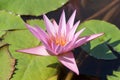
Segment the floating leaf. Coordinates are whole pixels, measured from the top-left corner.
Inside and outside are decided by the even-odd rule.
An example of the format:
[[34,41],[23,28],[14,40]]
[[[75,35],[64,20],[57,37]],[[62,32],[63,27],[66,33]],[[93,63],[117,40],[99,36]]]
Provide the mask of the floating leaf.
[[[19,29],[25,29],[24,24],[24,23],[20,17],[21,16],[14,15],[16,14],[11,14],[4,11],[0,11],[0,31],[1,31],[3,32],[0,32],[1,33],[4,33],[2,30],[6,30]],[[1,37],[1,34],[0,35]]]
[[0,0],[0,9],[2,10],[6,10],[17,14],[28,15],[39,15],[47,12],[52,11],[63,5],[67,0],[14,0],[16,1],[10,0]]
[[0,41],[0,47],[5,46],[3,45],[7,45],[7,43]]
[[5,31],[0,31],[0,38],[7,32]]
[[56,75],[52,77],[47,80],[57,80],[58,76]]
[[112,53],[107,46],[107,44],[111,45],[116,51],[120,52],[120,39],[119,34],[120,36],[120,31],[115,25],[108,23],[104,21],[94,20],[89,20],[91,21],[87,21],[81,24],[78,29],[79,30],[84,27],[86,27],[86,30],[83,32],[82,37],[83,35],[87,35],[94,34],[104,32],[104,35],[98,38],[83,46],[83,49],[87,51],[91,55],[99,59],[114,59],[116,58]]
[[43,25],[44,21],[43,20],[35,19],[31,20],[27,20],[27,23],[33,26],[38,26],[43,27],[41,28],[45,30],[46,28],[44,23]]
[[[4,37],[4,42],[9,43],[10,45],[9,49],[13,56],[17,59],[17,63],[16,67],[17,69],[14,74],[12,79],[10,80],[45,80],[55,75],[57,70],[55,69],[57,68],[53,68],[52,65],[57,62],[57,59],[56,58],[51,56],[49,57],[45,57],[41,56],[31,55],[23,53],[16,52],[16,50],[21,49],[33,47],[40,45],[42,44],[27,30],[17,30],[15,31],[9,31]],[[52,66],[49,66],[50,65]]]
[[2,46],[4,47],[0,48],[0,80],[9,80],[11,77],[13,73],[15,66],[14,68],[15,63],[15,59],[12,57],[11,56],[10,52],[9,54],[8,46]]

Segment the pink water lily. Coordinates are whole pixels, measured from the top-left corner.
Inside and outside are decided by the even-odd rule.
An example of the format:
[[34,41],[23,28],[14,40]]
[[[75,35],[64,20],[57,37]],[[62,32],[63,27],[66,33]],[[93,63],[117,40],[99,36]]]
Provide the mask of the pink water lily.
[[79,35],[86,29],[84,28],[77,32],[75,32],[80,22],[81,21],[79,21],[74,24],[74,22],[76,11],[74,11],[72,15],[69,19],[67,23],[66,24],[65,14],[63,10],[61,17],[60,18],[59,24],[58,25],[54,19],[52,22],[51,22],[46,15],[43,15],[44,20],[46,27],[47,32],[46,32],[39,27],[37,26],[33,27],[27,24],[26,23],[27,28],[31,31],[34,36],[40,40],[43,44],[44,45],[33,48],[26,49],[20,50],[17,51],[22,52],[23,52],[31,54],[46,56],[53,55],[51,56],[56,56],[61,63],[68,68],[74,72],[79,75],[79,71],[76,64],[74,56],[72,52],[73,49],[82,45],[89,41],[94,39],[102,35],[103,35],[103,33],[90,35],[90,36],[79,37]]

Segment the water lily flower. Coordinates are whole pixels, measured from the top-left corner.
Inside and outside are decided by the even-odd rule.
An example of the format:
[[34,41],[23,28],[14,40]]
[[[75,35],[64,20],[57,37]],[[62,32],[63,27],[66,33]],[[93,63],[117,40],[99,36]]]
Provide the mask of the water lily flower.
[[26,25],[27,27],[35,37],[39,39],[43,44],[43,45],[33,48],[26,49],[20,50],[17,51],[22,52],[23,52],[31,54],[39,55],[44,56],[56,56],[61,63],[69,69],[74,72],[78,75],[79,75],[79,71],[77,67],[77,64],[76,64],[74,56],[72,51],[73,49],[78,47],[88,42],[89,41],[94,39],[102,35],[103,35],[103,33],[95,34],[87,36],[81,37],[78,36],[86,29],[84,28],[77,32],[76,31],[76,30],[80,22],[81,21],[79,21],[74,24],[75,14],[76,16],[76,12],[75,10],[69,19],[67,23],[66,24],[65,13],[63,10],[61,17],[60,18],[59,24],[58,25],[54,19],[52,22],[51,22],[46,15],[43,15],[44,23],[45,21],[46,30],[47,30],[46,32],[42,29],[40,27],[36,26],[33,27],[27,24]]

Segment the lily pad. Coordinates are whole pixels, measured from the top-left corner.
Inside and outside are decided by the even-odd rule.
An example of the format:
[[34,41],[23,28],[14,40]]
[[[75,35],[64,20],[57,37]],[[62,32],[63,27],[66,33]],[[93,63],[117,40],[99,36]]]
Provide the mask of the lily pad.
[[[46,80],[51,77],[55,75],[57,71],[56,68],[53,68],[52,65],[57,62],[57,61],[56,57],[49,56],[47,57],[33,55],[22,53],[16,52],[16,50],[28,48],[39,46],[41,45],[40,41],[35,38],[28,30],[17,30],[15,31],[9,31],[4,37],[4,42],[9,43],[7,44],[11,44],[10,45],[9,49],[13,56],[17,59],[17,63],[16,67],[17,69],[14,74],[12,79],[10,80]],[[52,66],[49,66],[50,65]]]
[[9,52],[8,47],[9,46],[4,46],[0,48],[0,80],[9,80],[12,76],[13,72],[15,68],[14,66],[15,64],[15,60],[11,55]]
[[114,25],[104,21],[96,20],[89,20],[91,21],[87,21],[81,24],[78,29],[79,30],[84,27],[86,27],[86,30],[80,35],[83,36],[92,34],[103,33],[104,33],[104,35],[94,40],[90,41],[90,43],[85,44],[87,45],[82,46],[82,48],[90,54],[90,55],[95,57],[99,59],[115,59],[116,57],[110,50],[107,45],[108,44],[112,46],[117,52],[120,52],[120,39],[119,34],[120,36],[120,30]]
[[[13,29],[25,29],[23,20],[20,18],[20,16],[3,11],[0,11],[0,31],[2,31],[3,34],[3,31],[5,31],[5,30],[13,30]],[[0,34],[0,36],[2,35]],[[1,33],[1,32],[0,33]]]
[[27,20],[27,23],[33,26],[38,26],[43,28],[41,29],[44,29],[45,31],[46,28],[44,23],[43,25],[44,21],[43,20],[35,19],[31,20]]
[[0,47],[5,46],[3,45],[7,45],[7,43],[0,41]]
[[0,31],[0,38],[7,32],[5,31]]
[[14,0],[16,1],[10,0],[0,0],[0,9],[3,10],[9,11],[17,14],[28,15],[39,15],[47,12],[52,11],[60,7],[65,3],[68,1],[66,0]]
[[57,80],[58,76],[56,75],[52,77],[47,80]]

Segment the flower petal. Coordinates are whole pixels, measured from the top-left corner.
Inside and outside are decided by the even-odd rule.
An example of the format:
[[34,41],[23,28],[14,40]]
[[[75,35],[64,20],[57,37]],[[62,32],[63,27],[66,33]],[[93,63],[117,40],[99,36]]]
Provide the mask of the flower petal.
[[59,47],[59,45],[57,45],[53,42],[51,42],[51,49],[47,49],[51,52],[53,52],[50,54],[57,55],[58,55],[58,51],[57,50]]
[[48,36],[45,31],[44,31],[39,27],[33,27],[27,24],[26,23],[26,27],[31,31],[34,36],[36,36],[36,38],[37,38],[44,43],[47,44],[47,40]]
[[53,25],[46,15],[43,15],[44,20],[48,34],[54,36],[55,36],[56,31],[55,30],[54,26]]
[[53,42],[51,42],[51,48],[48,49],[46,46],[47,50],[53,53],[50,54],[54,55],[58,55],[63,52],[63,46],[59,45],[57,45]]
[[57,34],[58,34],[58,31],[59,27],[56,21],[54,19],[53,21],[53,25]]
[[70,30],[73,26],[76,13],[76,10],[75,10],[72,15],[69,19],[67,23],[68,30],[69,28]]
[[[78,27],[80,23],[80,20],[78,21],[74,24],[74,27]],[[75,29],[75,31],[76,31],[76,30]]]
[[38,47],[26,49],[21,50],[17,50],[17,52],[22,52],[30,54],[38,55],[45,56],[49,56],[49,54],[44,46],[38,46]]
[[73,50],[74,49],[74,45],[76,40],[75,40],[73,36],[73,39],[67,43],[66,44],[63,48],[63,52],[67,52]]
[[74,57],[72,52],[68,52],[70,53],[66,53],[60,56],[58,56],[59,61],[65,66],[74,72],[78,75],[79,75],[79,71],[76,64]]
[[77,40],[77,39],[80,35],[86,28],[84,28],[82,29],[75,34],[75,40]]
[[75,48],[84,44],[94,39],[103,35],[105,33],[101,33],[99,34],[95,34],[88,36],[83,37],[77,40],[75,44]]
[[67,38],[70,42],[74,36],[76,30],[80,22],[79,20],[72,28],[68,33],[68,37],[67,35],[68,38]]
[[57,55],[61,54],[63,51],[63,46],[60,45],[56,46],[55,52],[56,50]]
[[66,22],[64,9],[60,18],[59,25],[58,35],[62,36],[66,35]]

